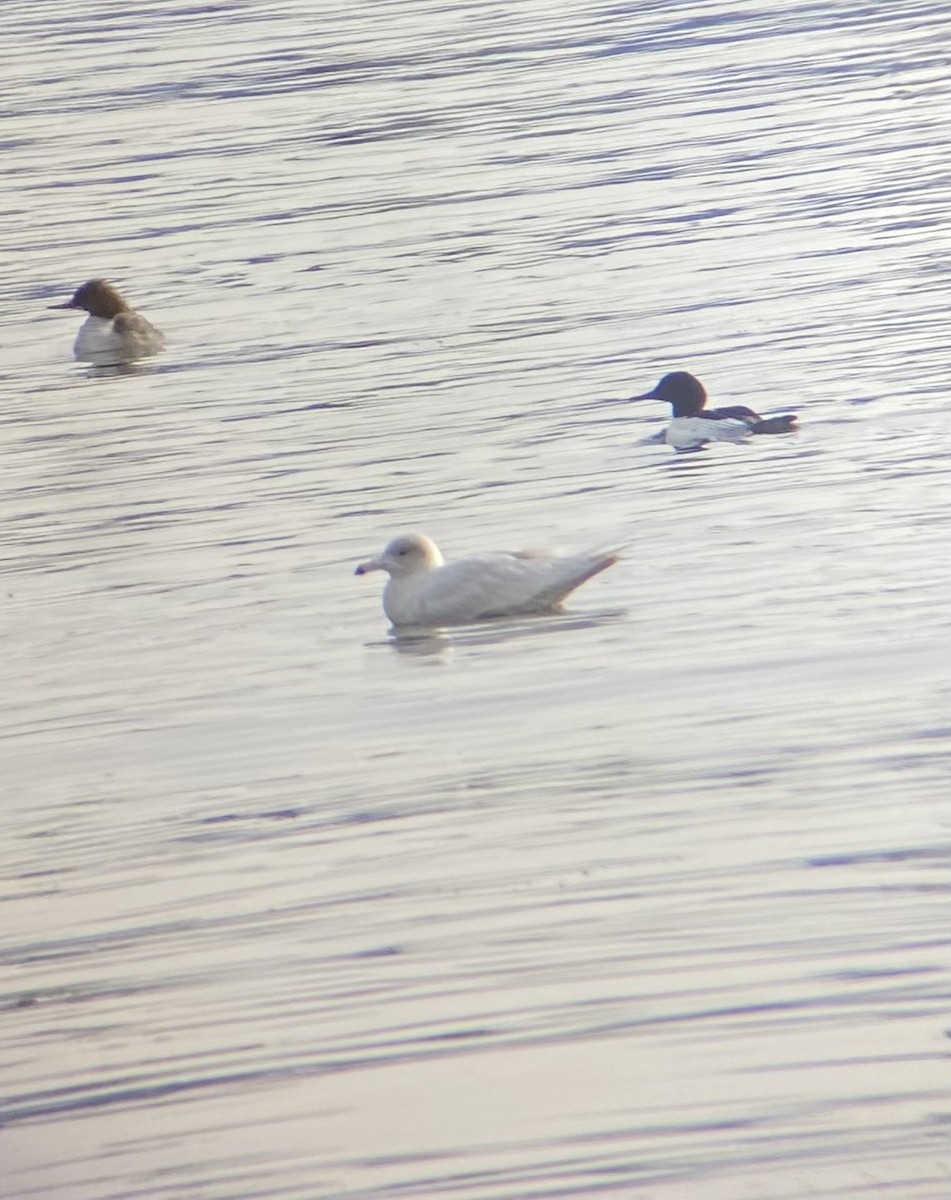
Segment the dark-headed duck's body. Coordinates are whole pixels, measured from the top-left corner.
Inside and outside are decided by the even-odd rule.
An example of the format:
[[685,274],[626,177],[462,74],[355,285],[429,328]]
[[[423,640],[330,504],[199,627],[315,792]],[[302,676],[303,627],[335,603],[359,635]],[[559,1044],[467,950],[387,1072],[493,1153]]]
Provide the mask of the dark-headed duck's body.
[[764,417],[746,406],[730,406],[711,409],[706,407],[707,394],[699,380],[686,371],[676,371],[664,375],[651,391],[635,396],[634,400],[655,399],[671,404],[672,420],[666,431],[664,440],[676,450],[696,449],[711,441],[740,441],[753,434],[772,434],[793,432],[796,428],[797,417],[791,414]]
[[79,330],[74,346],[74,356],[77,360],[103,366],[127,363],[156,354],[165,347],[165,338],[144,316],[133,310],[114,286],[103,280],[92,280],[83,284],[66,303],[49,306],[55,309],[80,309],[90,314]]

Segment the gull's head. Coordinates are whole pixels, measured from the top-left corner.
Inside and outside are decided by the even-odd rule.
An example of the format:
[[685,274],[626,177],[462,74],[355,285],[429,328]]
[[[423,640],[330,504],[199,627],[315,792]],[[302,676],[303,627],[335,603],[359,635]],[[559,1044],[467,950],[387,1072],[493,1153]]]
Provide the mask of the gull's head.
[[443,558],[437,546],[430,538],[418,533],[401,534],[390,541],[380,555],[358,565],[354,574],[361,575],[378,570],[385,571],[392,577],[406,576],[435,569],[443,565]]

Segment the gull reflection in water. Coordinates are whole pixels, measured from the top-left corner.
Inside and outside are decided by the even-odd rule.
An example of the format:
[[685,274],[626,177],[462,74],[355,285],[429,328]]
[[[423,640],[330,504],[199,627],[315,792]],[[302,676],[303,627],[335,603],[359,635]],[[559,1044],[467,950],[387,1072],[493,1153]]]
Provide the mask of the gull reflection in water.
[[529,617],[517,619],[501,618],[470,625],[450,628],[390,628],[388,641],[374,644],[388,646],[400,654],[444,662],[450,659],[457,648],[497,644],[569,630],[590,628],[626,618],[627,612],[623,608],[580,614],[561,614]]

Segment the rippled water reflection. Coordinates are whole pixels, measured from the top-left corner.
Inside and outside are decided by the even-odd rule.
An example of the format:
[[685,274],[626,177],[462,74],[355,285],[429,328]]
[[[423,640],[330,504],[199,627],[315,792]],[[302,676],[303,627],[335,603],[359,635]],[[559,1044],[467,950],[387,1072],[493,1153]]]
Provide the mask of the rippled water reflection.
[[[0,1008],[6,1100],[0,1137],[0,1191],[13,1199],[609,1196],[717,1200],[943,1196],[946,1189],[947,784],[951,747],[951,436],[943,418],[949,302],[946,11],[932,0],[893,7],[794,3],[726,13],[715,3],[304,4],[150,2],[133,9],[14,3],[4,19],[7,289],[2,391],[4,907]],[[579,591],[563,618],[499,623],[405,642],[388,638],[376,580],[354,579],[353,564],[405,528],[424,528],[452,555],[521,545],[630,543],[626,560]],[[643,441],[664,419],[658,405],[622,403],[672,366],[694,370],[719,402],[799,409],[802,434],[680,457]],[[74,320],[43,307],[95,274],[114,278],[170,338],[170,351],[143,370],[112,376],[70,364]]]

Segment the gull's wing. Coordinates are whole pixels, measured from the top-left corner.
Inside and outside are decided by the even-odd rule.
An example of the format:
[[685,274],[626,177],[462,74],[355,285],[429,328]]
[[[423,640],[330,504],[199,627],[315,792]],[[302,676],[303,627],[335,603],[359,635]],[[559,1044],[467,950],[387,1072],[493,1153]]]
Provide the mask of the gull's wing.
[[415,580],[395,581],[391,591],[391,618],[395,623],[424,625],[463,623],[494,617],[551,611],[567,595],[585,581],[617,561],[617,553],[597,551],[561,557],[548,554],[528,552],[485,554],[449,563]]

